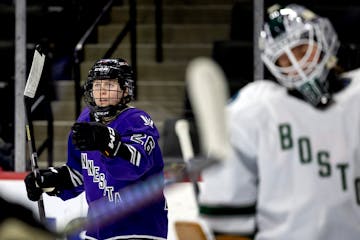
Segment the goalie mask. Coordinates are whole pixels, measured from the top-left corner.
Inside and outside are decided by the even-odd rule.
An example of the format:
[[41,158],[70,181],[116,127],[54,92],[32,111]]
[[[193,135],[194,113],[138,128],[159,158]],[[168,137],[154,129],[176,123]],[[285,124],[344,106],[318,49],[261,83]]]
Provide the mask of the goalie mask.
[[[269,70],[276,78],[280,84],[291,90],[295,89],[301,93],[306,101],[317,107],[327,105],[330,101],[331,97],[328,90],[328,83],[326,79],[330,69],[334,67],[337,61],[336,56],[339,45],[337,35],[332,25],[328,19],[319,16],[307,9],[299,5],[291,4],[284,8],[280,8],[277,4],[268,9],[269,19],[260,35],[259,41],[261,52],[261,58]],[[302,49],[301,57],[295,56],[294,53],[295,49]],[[280,64],[280,60],[284,58],[288,60],[288,64]]]
[[91,109],[97,122],[105,117],[113,117],[131,101],[133,97],[134,85],[134,77],[133,72],[129,64],[123,59],[104,59],[98,60],[90,70],[86,81],[84,85],[84,99],[86,103]]

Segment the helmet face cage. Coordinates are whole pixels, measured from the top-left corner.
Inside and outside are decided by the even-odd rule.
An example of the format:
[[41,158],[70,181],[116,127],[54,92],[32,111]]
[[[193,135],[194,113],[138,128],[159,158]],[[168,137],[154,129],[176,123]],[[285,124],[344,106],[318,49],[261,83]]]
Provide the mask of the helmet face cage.
[[[125,60],[121,59],[101,59],[96,62],[89,72],[88,77],[84,85],[84,99],[87,105],[96,111],[103,107],[97,105],[96,102],[101,102],[101,91],[109,91],[109,96],[113,97],[113,99],[108,98],[107,100],[112,103],[110,107],[114,106],[117,107],[125,105],[131,101],[133,97],[134,93],[134,86],[133,73],[131,68]],[[113,80],[117,81],[118,86],[114,86],[114,84],[110,81],[105,84],[100,80]],[[95,96],[94,90],[98,90],[99,96]],[[111,91],[117,91],[115,93]],[[121,88],[122,92],[119,91]]]
[[[284,8],[273,8],[269,13],[269,21],[265,24],[260,36],[260,40],[261,58],[272,74],[276,77],[280,84],[290,89],[296,89],[300,91],[308,101],[315,105],[320,101],[323,94],[327,91],[325,82],[329,71],[336,63],[336,55],[339,45],[337,35],[328,19],[320,17],[304,7],[295,4],[291,4]],[[301,60],[297,60],[292,51],[294,48],[303,46],[304,44],[308,47]],[[278,58],[283,55],[287,56],[290,62],[290,66],[283,67],[278,65]]]

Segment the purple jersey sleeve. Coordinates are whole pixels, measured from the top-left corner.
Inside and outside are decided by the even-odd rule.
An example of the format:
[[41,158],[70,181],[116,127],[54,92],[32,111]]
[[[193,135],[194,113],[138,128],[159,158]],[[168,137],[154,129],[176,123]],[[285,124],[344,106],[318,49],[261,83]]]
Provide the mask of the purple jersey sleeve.
[[[121,157],[109,158],[104,158],[104,162],[109,172],[113,178],[121,180],[133,181],[160,171],[164,167],[160,149],[158,145],[159,133],[154,123],[148,114],[138,109],[131,108],[121,114],[119,118],[109,124],[109,126],[115,129],[120,134],[122,143],[125,144],[131,153],[131,157],[129,161]],[[123,174],[118,174],[120,170]]]
[[[67,145],[67,153],[68,157],[66,165],[72,168],[81,173],[82,172],[81,159],[81,152],[75,148],[76,147],[72,144],[71,135],[71,130],[69,133]],[[67,200],[75,197],[82,193],[84,191],[84,187],[83,185],[70,189],[62,190],[57,196],[61,198],[63,200]],[[77,121],[90,121],[90,110],[86,107],[80,115]]]

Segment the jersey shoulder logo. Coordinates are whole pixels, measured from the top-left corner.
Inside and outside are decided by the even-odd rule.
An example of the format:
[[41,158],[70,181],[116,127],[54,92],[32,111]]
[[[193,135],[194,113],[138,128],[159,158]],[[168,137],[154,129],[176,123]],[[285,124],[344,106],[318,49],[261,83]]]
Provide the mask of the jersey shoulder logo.
[[154,127],[154,123],[152,119],[143,115],[140,115],[140,116],[144,122],[145,127],[146,126],[150,126],[152,128]]

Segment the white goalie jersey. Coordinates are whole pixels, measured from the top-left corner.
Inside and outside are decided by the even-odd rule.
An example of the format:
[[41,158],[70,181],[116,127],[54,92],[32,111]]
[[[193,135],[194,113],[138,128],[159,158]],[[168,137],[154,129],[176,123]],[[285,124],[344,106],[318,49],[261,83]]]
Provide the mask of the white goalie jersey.
[[256,240],[298,240],[329,240],[336,239],[349,240],[360,239],[360,71],[354,71],[347,74],[351,81],[347,87],[334,95],[334,104],[324,110],[316,109],[309,104],[288,94],[286,88],[269,81],[256,81],[244,87],[236,99],[228,106],[230,139],[233,150],[230,157],[220,165],[212,167],[203,172],[203,184],[199,196],[200,216],[215,233],[232,234],[255,237]]

